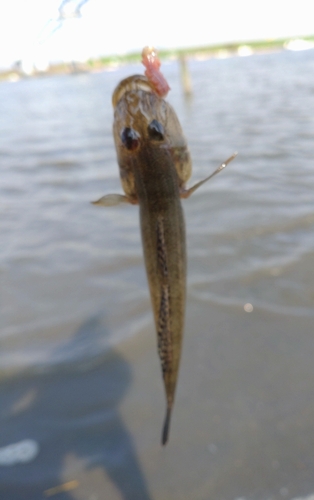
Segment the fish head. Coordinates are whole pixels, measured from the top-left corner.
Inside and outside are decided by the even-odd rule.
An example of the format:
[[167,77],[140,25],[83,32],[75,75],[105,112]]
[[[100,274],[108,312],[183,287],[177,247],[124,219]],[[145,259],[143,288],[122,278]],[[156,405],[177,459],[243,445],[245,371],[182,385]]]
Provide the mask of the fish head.
[[192,165],[188,147],[176,114],[171,105],[155,93],[154,89],[146,77],[139,75],[134,75],[120,82],[114,91],[112,100],[114,109],[114,117],[113,132],[119,167],[122,186],[126,194],[131,198],[136,198],[134,174],[134,169],[140,168],[140,152],[144,149],[154,150],[158,154],[158,149],[165,149],[169,152],[178,176],[178,187],[183,187],[191,175]]

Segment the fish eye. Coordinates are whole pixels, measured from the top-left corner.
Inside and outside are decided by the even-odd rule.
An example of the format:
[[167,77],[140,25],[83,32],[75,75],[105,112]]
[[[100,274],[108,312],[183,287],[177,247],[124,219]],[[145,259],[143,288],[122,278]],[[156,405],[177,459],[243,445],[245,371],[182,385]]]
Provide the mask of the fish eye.
[[155,119],[149,124],[148,129],[148,133],[151,139],[155,140],[160,141],[164,140],[164,128],[162,124]]
[[125,127],[120,134],[121,140],[124,146],[130,151],[131,151],[135,150],[138,146],[140,141],[139,140],[139,135],[134,129],[127,127]]

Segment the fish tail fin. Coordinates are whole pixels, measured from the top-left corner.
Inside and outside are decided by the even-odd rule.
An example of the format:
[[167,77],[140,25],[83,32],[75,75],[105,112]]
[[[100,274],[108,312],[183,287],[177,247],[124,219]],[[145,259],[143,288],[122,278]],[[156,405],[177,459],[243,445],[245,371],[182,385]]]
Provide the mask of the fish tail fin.
[[165,419],[163,427],[162,436],[162,445],[165,446],[168,440],[170,428],[170,424],[171,416],[172,406],[168,405],[167,408]]

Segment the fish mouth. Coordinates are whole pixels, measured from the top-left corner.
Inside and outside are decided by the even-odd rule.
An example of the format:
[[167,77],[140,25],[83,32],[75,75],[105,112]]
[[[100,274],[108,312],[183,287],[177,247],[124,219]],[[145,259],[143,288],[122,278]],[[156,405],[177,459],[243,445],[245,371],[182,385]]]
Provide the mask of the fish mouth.
[[113,108],[115,109],[118,103],[125,94],[127,92],[134,91],[143,90],[151,93],[155,91],[152,85],[146,77],[142,75],[133,75],[123,80],[119,83],[114,91],[112,96],[112,100]]

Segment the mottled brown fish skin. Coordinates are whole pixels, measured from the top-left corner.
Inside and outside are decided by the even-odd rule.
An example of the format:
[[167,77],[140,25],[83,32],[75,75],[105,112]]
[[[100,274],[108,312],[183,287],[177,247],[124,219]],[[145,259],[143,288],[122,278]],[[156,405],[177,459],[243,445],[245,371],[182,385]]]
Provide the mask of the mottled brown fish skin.
[[[180,194],[191,174],[191,159],[181,126],[175,112],[170,104],[156,94],[145,77],[136,75],[121,82],[117,87],[113,95],[113,103],[115,108],[113,132],[115,141],[122,185],[129,203],[140,204],[140,219],[144,257],[157,335],[157,342],[167,401],[167,411],[162,436],[162,443],[166,444],[169,434],[171,411],[173,405],[180,361],[184,326],[186,287],[186,256],[185,225],[180,198]],[[123,136],[126,130],[132,130],[131,138],[135,138],[134,146],[126,147]],[[149,134],[150,125],[157,122],[160,129],[160,135]]]
[[167,413],[163,432],[162,443],[166,444],[168,437],[171,411],[174,399],[180,361],[184,326],[186,291],[186,250],[184,217],[179,194],[179,184],[177,174],[171,155],[167,149],[149,145],[149,147],[143,147],[134,160],[134,167],[135,183],[140,209],[140,221],[145,264],[150,291],[158,342],[158,348],[167,400]]

